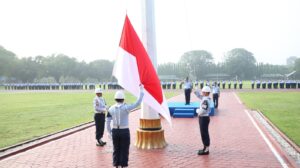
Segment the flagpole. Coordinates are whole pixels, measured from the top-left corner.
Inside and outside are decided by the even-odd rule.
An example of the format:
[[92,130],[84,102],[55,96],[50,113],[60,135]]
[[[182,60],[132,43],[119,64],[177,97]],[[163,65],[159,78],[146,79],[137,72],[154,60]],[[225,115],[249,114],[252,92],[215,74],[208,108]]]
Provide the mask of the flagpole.
[[[144,103],[142,105],[142,109],[140,121],[140,126],[137,130],[137,138],[135,146],[142,149],[147,149],[164,148],[167,144],[164,137],[164,131],[161,126],[160,116],[157,111],[152,108]],[[142,40],[153,65],[156,71],[157,69],[156,43],[155,25],[154,8],[154,0],[142,0]]]

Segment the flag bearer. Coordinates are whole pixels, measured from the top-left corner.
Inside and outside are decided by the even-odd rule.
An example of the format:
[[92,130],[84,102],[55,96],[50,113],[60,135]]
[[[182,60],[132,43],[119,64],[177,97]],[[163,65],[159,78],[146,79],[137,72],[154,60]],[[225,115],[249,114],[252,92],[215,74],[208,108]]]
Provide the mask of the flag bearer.
[[[116,104],[109,108],[107,118],[107,130],[109,134],[112,138],[113,144],[113,166],[118,167],[127,167],[128,165],[129,150],[130,142],[130,133],[128,125],[128,117],[130,112],[141,104],[144,94],[143,89],[144,91],[143,85],[140,85],[140,94],[138,100],[133,104],[128,105],[124,103],[125,97],[123,91],[117,91],[114,97],[116,102]],[[111,129],[111,121],[113,121],[113,129]]]
[[102,89],[96,87],[95,92],[96,95],[93,102],[94,106],[94,113],[95,111],[94,118],[96,130],[96,138],[97,142],[96,145],[99,146],[103,146],[107,143],[103,141],[102,140],[105,124],[105,120],[106,104],[104,99],[102,96],[103,92]]
[[201,100],[200,103],[201,104],[199,109],[197,109],[198,116],[199,120],[200,132],[202,140],[203,145],[203,149],[202,149],[198,151],[198,155],[208,155],[209,153],[210,140],[208,127],[209,127],[210,118],[209,115],[210,110],[211,110],[209,105],[211,100],[210,99],[209,95],[211,91],[210,88],[211,87],[205,86],[202,90],[202,95],[200,95],[199,90],[197,90],[194,92],[197,97]]

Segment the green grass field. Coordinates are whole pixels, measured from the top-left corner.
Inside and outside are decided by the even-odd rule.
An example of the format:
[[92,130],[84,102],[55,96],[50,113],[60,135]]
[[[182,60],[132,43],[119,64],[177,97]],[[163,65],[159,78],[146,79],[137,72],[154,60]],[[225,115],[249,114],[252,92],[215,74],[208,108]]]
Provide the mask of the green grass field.
[[259,92],[261,93],[255,92],[245,92],[243,93],[238,93],[241,99],[246,105],[249,109],[257,109],[261,111],[264,115],[284,133],[293,141],[300,147],[300,92]]
[[[19,93],[17,92],[4,92],[0,93],[0,148],[1,148],[48,134],[53,133],[68,128],[93,120],[93,107],[92,102],[95,95],[91,92],[75,92],[50,92],[46,93],[36,92]],[[104,92],[104,98],[106,99],[108,106],[114,104],[114,98],[113,100],[114,92],[112,91]],[[135,101],[135,97],[127,93],[126,96],[126,102],[131,103]],[[168,98],[172,97],[181,93],[182,92],[166,92],[165,95]]]

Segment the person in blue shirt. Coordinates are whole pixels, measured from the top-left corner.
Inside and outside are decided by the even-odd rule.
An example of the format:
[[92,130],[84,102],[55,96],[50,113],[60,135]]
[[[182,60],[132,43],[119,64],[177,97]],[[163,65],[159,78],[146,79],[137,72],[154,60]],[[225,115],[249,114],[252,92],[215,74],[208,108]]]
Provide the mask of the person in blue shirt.
[[[125,97],[124,92],[120,90],[116,92],[115,96],[114,96],[116,103],[117,104],[115,104],[109,108],[107,116],[107,130],[109,134],[110,137],[112,137],[113,145],[113,166],[117,167],[119,166],[123,167],[127,167],[128,166],[128,162],[129,152],[130,143],[129,118],[129,114],[132,110],[140,105],[142,101],[144,94],[144,89],[143,85],[140,85],[140,94],[138,100],[133,104],[128,105],[124,103]],[[113,129],[111,129],[111,120],[113,123]]]
[[212,86],[213,97],[214,107],[217,108],[218,108],[219,100],[218,102],[220,95],[220,88],[218,86],[216,82],[212,85],[213,87]]
[[225,89],[226,83],[226,81],[224,79],[222,82],[222,89]]
[[103,146],[107,143],[103,141],[102,142],[103,132],[104,134],[105,121],[105,117],[106,107],[107,109],[106,103],[103,97],[102,96],[103,92],[102,89],[96,87],[95,92],[96,95],[93,101],[94,111],[94,118],[96,130],[96,134],[97,146]]
[[189,105],[190,103],[190,97],[192,88],[192,84],[187,76],[186,79],[184,83],[184,87],[185,99],[185,105]]
[[208,126],[209,128],[210,119],[209,114],[211,110],[210,105],[211,100],[209,96],[211,90],[209,86],[204,86],[202,89],[202,95],[197,88],[195,92],[194,92],[197,97],[201,100],[200,103],[200,107],[196,111],[198,115],[200,131],[202,141],[203,145],[203,149],[201,149],[198,151],[198,155],[208,155],[209,153],[210,140],[209,131]]
[[231,89],[231,81],[228,81],[228,89]]

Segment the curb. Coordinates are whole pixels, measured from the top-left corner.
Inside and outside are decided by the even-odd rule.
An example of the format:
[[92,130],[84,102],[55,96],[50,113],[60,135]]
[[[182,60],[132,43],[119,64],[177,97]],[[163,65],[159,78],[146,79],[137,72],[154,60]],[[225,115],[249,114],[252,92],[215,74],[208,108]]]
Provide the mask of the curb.
[[43,136],[27,141],[14,145],[4,148],[0,149],[0,161],[6,158],[20,153],[42,145],[55,140],[62,138],[67,136],[94,126],[94,121],[89,121],[91,122],[84,123],[67,129],[57,132]]
[[279,133],[282,138],[290,145],[294,148],[294,150],[298,152],[299,154],[300,152],[300,148],[292,141],[283,133],[266,117],[261,111],[257,110],[256,110],[259,115],[263,117],[265,121],[267,121],[268,124],[278,133]]

